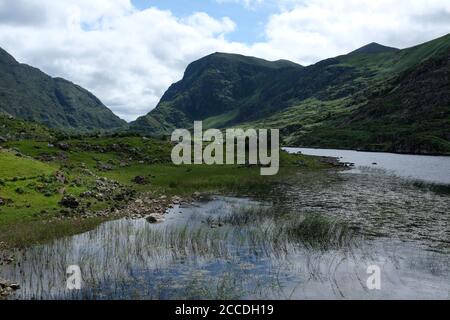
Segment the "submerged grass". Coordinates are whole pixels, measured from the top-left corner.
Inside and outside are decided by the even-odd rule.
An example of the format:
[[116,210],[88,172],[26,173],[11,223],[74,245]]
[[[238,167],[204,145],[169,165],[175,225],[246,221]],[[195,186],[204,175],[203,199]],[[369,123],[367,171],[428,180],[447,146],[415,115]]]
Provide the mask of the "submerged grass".
[[[261,205],[251,201],[250,206],[226,206],[224,210],[214,207],[189,211],[175,219],[159,225],[150,224],[142,220],[132,220],[124,219],[103,224],[93,232],[65,238],[42,246],[35,246],[23,252],[15,271],[26,276],[21,280],[24,288],[21,298],[72,299],[126,299],[130,297],[152,299],[239,299],[249,296],[268,298],[278,295],[289,297],[284,290],[287,275],[299,273],[299,282],[304,281],[303,275],[319,278],[326,277],[327,268],[322,269],[324,250],[344,252],[351,244],[351,232],[335,220],[318,215],[301,215],[294,213],[287,213],[267,204]],[[83,269],[83,280],[88,284],[78,297],[66,291],[64,267],[75,260]],[[90,227],[90,221],[80,222],[80,230]],[[54,226],[57,233],[64,226]],[[53,233],[51,225],[47,232]],[[333,259],[326,263],[335,263]]]
[[302,218],[285,225],[285,230],[287,237],[293,241],[297,241],[308,247],[316,249],[341,248],[347,247],[351,242],[354,235],[348,224],[338,219],[332,219],[319,214],[309,214]]
[[441,184],[428,182],[422,181],[417,180],[417,181],[412,182],[412,185],[418,189],[430,191],[438,194],[449,195],[450,193],[450,184]]

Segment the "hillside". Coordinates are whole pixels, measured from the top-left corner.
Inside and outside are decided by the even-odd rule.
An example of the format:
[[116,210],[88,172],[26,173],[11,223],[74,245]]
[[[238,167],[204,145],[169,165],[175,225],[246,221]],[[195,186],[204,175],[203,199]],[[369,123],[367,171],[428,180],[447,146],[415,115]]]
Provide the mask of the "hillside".
[[[215,53],[199,60],[189,65],[181,81],[172,85],[164,95],[156,109],[146,116],[140,118],[131,124],[132,130],[144,133],[157,134],[168,134],[176,127],[191,127],[194,120],[205,120],[212,127],[222,127],[236,122],[235,118],[239,117],[243,107],[259,101],[264,93],[261,89],[269,83],[272,83],[272,79],[282,74],[288,74],[302,69],[303,67],[294,63],[282,60],[274,62],[270,62],[265,60],[233,54]],[[277,91],[275,87],[272,91]]]
[[54,131],[41,124],[34,122],[17,119],[11,116],[5,115],[0,113],[0,144],[10,141],[29,139],[37,140],[42,141],[51,141],[55,135]]
[[231,126],[277,128],[281,129],[285,145],[350,148],[399,152],[426,153],[450,153],[449,134],[449,116],[450,102],[448,94],[448,59],[450,52],[450,34],[441,38],[410,48],[401,50],[373,43],[345,55],[325,60],[313,65],[306,67],[287,62],[271,62],[250,57],[218,53],[208,56],[193,63],[188,67],[182,80],[170,87],[155,110],[131,124],[131,130],[147,134],[169,134],[175,127],[190,128],[194,120],[203,120],[206,127],[226,128]]
[[52,128],[75,130],[79,131],[96,130],[107,130],[121,128],[127,123],[115,115],[97,98],[91,93],[81,87],[61,78],[52,78],[39,70],[30,66],[18,63],[13,57],[4,50],[0,49],[0,112],[8,114],[20,119],[36,121]]

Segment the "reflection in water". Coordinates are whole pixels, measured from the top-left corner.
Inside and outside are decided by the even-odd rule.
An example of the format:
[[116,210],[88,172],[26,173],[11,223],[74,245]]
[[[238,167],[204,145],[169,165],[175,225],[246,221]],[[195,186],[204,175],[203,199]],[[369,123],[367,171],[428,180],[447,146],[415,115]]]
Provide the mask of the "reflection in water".
[[[276,198],[258,202],[245,199],[218,197],[192,206],[173,209],[163,224],[150,224],[144,220],[122,220],[105,223],[94,231],[31,248],[19,256],[16,264],[8,267],[2,271],[4,277],[20,282],[22,289],[12,298],[81,299],[239,299],[247,298],[294,299],[329,298],[335,299],[449,298],[448,227],[450,200],[448,196],[423,191],[392,177],[370,174],[339,174],[318,172],[309,174],[300,174],[275,192]],[[67,291],[65,269],[70,265],[80,265],[84,282],[82,291]],[[381,266],[381,291],[370,291],[366,286],[368,265]]]
[[334,157],[338,158],[343,162],[354,163],[356,168],[364,167],[365,168],[378,169],[403,178],[418,180],[441,184],[450,184],[450,156],[431,156],[413,155],[373,152],[362,152],[350,150],[324,149],[298,148],[284,148],[289,152],[295,153],[299,152],[308,155]]

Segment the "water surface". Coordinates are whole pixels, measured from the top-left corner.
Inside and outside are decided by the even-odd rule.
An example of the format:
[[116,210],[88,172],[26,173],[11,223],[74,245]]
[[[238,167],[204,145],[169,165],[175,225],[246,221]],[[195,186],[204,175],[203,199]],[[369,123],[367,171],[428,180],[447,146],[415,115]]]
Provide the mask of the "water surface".
[[446,156],[429,156],[371,152],[364,152],[349,150],[325,149],[297,148],[284,148],[291,153],[300,152],[307,155],[337,157],[340,161],[345,162],[354,163],[356,168],[367,167],[365,168],[381,169],[389,173],[405,178],[421,180],[429,182],[444,184],[450,184],[450,157]]

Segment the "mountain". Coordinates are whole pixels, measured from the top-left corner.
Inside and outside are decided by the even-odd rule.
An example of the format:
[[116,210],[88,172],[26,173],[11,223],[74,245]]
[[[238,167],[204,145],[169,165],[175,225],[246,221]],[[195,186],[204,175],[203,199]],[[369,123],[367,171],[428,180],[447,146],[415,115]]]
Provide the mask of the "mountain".
[[377,43],[373,42],[358,49],[348,54],[350,55],[363,54],[376,54],[390,52],[395,52],[400,51],[399,49],[391,47],[384,46]]
[[399,74],[392,79],[372,88],[365,104],[347,116],[330,119],[324,124],[313,129],[307,134],[297,136],[295,144],[318,145],[334,148],[336,147],[361,148],[369,150],[380,150],[422,154],[445,153],[450,153],[450,50],[445,54],[438,54]]
[[[304,67],[285,60],[271,62],[261,59],[234,54],[216,53],[199,60],[189,65],[181,81],[172,85],[163,96],[157,108],[148,115],[140,118],[131,124],[132,130],[149,134],[170,134],[174,128],[183,128],[192,126],[194,120],[204,120],[212,127],[217,126],[222,127],[235,122],[243,107],[261,100],[261,95],[265,95],[265,90],[261,90],[269,83],[273,83],[272,79],[286,73],[294,72]],[[275,92],[281,91],[273,86],[270,91]]]
[[28,65],[18,63],[10,54],[0,48],[0,112],[22,119],[36,121],[46,125],[52,128],[82,131],[93,130],[109,130],[125,127],[127,123],[115,115],[97,98],[93,94],[79,86],[61,78],[52,78],[41,71]]
[[285,145],[329,147],[419,153],[450,153],[449,121],[450,99],[448,62],[450,58],[450,34],[441,38],[410,48],[401,50],[373,43],[345,55],[325,60],[306,67],[285,61],[271,62],[251,57],[230,54],[216,53],[201,59],[189,65],[182,80],[169,88],[155,110],[131,124],[131,130],[147,134],[164,135],[170,134],[174,128],[190,128],[195,120],[203,120],[205,127],[225,128],[232,127],[280,128]]

